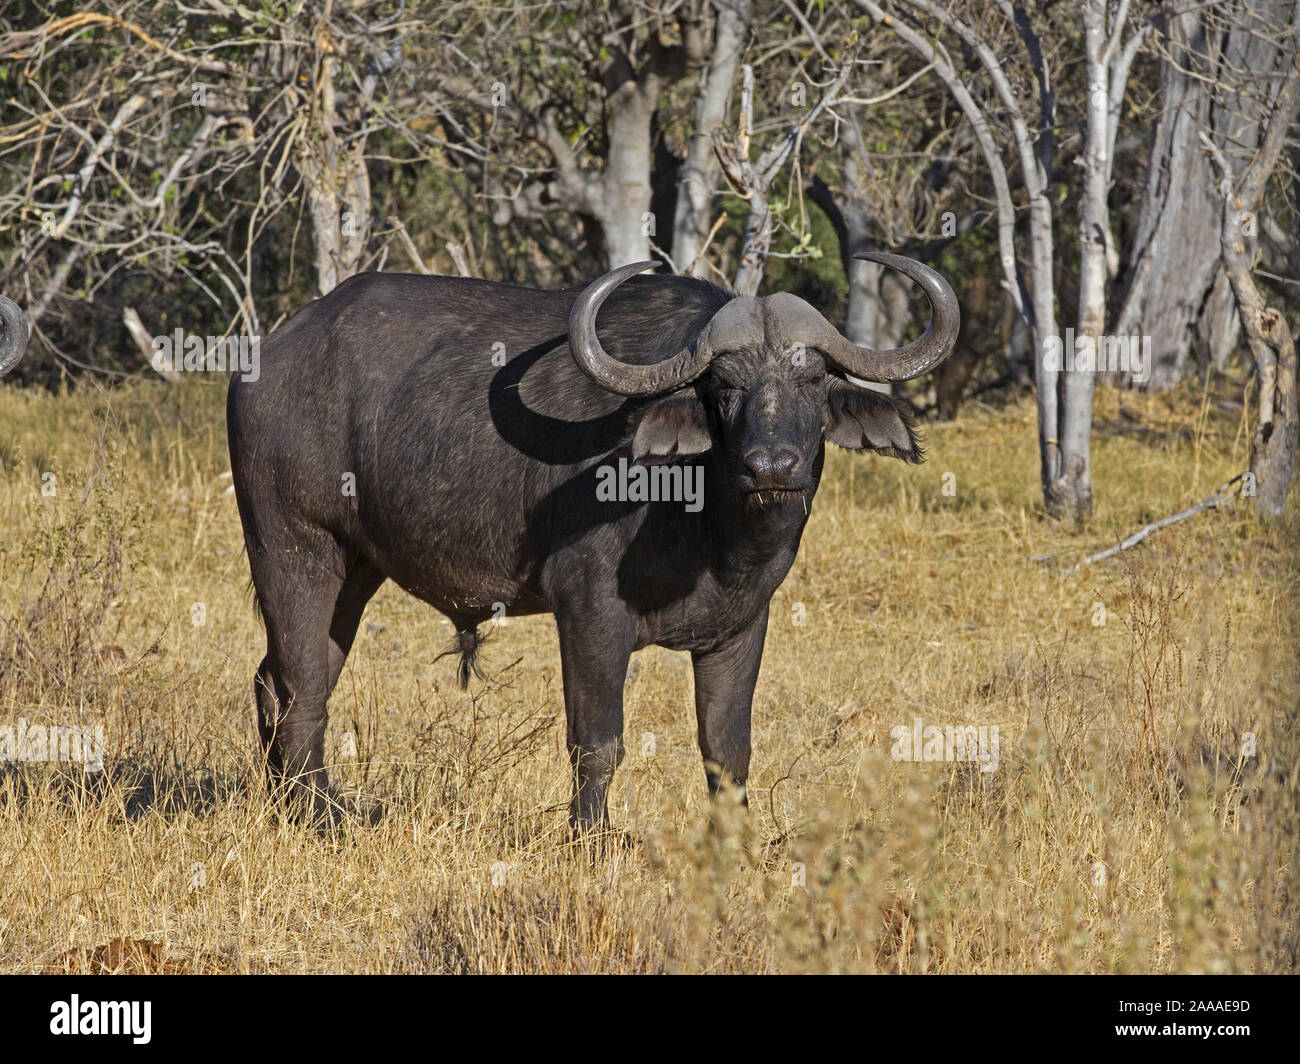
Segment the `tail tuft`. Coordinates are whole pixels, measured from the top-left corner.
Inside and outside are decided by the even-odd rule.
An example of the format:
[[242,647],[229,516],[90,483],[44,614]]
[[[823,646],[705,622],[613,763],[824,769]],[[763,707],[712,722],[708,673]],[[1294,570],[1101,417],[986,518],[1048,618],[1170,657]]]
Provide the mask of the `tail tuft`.
[[458,630],[455,641],[452,647],[438,656],[435,661],[450,654],[460,654],[460,660],[457,673],[458,685],[464,690],[468,687],[471,674],[481,681],[484,677],[477,661],[477,653],[487,638],[479,636],[477,626]]

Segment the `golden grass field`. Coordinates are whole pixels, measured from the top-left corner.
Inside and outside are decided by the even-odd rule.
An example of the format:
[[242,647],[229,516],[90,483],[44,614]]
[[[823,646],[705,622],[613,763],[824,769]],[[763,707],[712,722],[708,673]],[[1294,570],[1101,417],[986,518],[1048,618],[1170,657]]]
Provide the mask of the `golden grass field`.
[[[331,707],[330,748],[343,795],[383,815],[322,837],[283,821],[264,798],[252,719],[251,676],[265,648],[227,479],[223,384],[210,379],[60,395],[0,388],[0,724],[103,724],[105,771],[70,764],[0,764],[0,971],[463,972],[1272,972],[1297,968],[1297,518],[1265,528],[1244,500],[1162,531],[1137,548],[1069,576],[1032,558],[1051,554],[1067,564],[1199,499],[1246,466],[1250,427],[1208,394],[1148,397],[1102,389],[1097,402],[1096,518],[1080,532],[1042,516],[1031,403],[972,408],[957,422],[927,426],[928,463],[920,466],[833,451],[796,567],[776,596],[756,702],[750,813],[722,806],[714,831],[695,736],[688,656],[650,648],[636,657],[625,700],[628,755],[612,787],[611,818],[637,841],[594,854],[566,845],[567,772],[557,645],[550,617],[508,620],[481,656],[489,679],[458,690],[446,621],[390,584],[373,600]],[[892,761],[890,728],[928,724],[999,726],[999,767]]]

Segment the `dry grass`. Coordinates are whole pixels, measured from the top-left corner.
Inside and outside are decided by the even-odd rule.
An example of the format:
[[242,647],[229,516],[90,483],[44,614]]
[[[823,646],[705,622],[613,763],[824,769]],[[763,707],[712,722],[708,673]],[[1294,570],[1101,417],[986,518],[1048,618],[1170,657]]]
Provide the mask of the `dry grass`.
[[[0,390],[0,723],[103,724],[107,750],[102,774],[71,764],[0,765],[0,970],[624,972],[629,971],[1177,972],[1294,970],[1297,965],[1297,574],[1295,509],[1285,527],[1262,529],[1243,504],[1173,528],[1119,559],[1065,577],[1028,559],[1051,553],[1068,562],[1202,496],[1245,465],[1244,426],[1195,395],[1153,400],[1104,390],[1098,401],[1098,517],[1084,534],[1047,523],[1038,508],[1031,406],[979,411],[929,432],[930,462],[918,468],[834,452],[797,565],[777,596],[756,704],[751,816],[724,809],[714,834],[695,740],[687,657],[653,649],[639,655],[627,699],[628,757],[613,787],[612,814],[639,842],[595,858],[569,850],[563,836],[568,789],[556,642],[549,618],[508,621],[483,654],[490,680],[459,692],[451,658],[432,664],[451,632],[436,614],[389,586],[373,602],[331,708],[330,745],[345,794],[382,803],[381,819],[323,839],[281,822],[262,797],[251,714],[251,674],[262,652],[233,499],[226,493],[222,389],[212,381],[63,396]],[[928,724],[1000,726],[999,768],[893,762],[889,730],[918,716]],[[1257,756],[1240,757],[1244,732],[1257,736]]]

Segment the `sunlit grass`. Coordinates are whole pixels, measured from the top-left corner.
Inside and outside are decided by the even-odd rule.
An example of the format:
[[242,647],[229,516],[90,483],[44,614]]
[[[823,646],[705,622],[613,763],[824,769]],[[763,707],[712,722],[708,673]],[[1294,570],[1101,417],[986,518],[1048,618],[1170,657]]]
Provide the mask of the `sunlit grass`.
[[[1039,556],[1070,564],[1151,520],[1188,506],[1245,467],[1247,436],[1239,416],[1191,391],[1165,398],[1098,392],[1095,520],[1082,532],[1046,521],[1041,512],[1031,403],[971,409],[960,421],[928,427],[929,461],[920,467],[833,451],[797,565],[776,596],[757,699],[750,816],[724,809],[714,834],[697,747],[687,655],[643,651],[626,693],[627,757],[612,788],[611,815],[638,843],[591,858],[564,844],[568,788],[557,643],[550,618],[511,619],[483,650],[488,682],[456,688],[448,624],[389,584],[373,601],[332,704],[328,747],[343,796],[382,802],[382,818],[323,839],[281,822],[263,799],[251,715],[251,675],[264,649],[227,479],[222,387],[210,381],[55,396],[0,388],[0,723],[103,724],[107,770],[96,778],[75,765],[0,765],[0,971],[76,967],[88,949],[125,938],[161,944],[125,966],[238,971],[1267,971],[1296,967],[1297,519],[1265,529],[1244,502],[1163,531],[1134,551],[1066,577]],[[999,726],[999,768],[891,761],[891,727],[925,724]]]

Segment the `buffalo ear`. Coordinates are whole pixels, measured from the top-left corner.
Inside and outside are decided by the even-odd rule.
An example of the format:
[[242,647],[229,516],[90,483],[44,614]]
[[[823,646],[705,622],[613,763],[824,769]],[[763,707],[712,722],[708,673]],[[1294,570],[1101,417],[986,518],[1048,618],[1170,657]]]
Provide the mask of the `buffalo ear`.
[[701,454],[712,447],[705,409],[697,397],[692,393],[660,399],[646,408],[641,416],[632,441],[633,461],[643,465],[664,464],[684,457]]
[[837,378],[832,378],[827,401],[824,435],[827,441],[853,451],[870,451],[916,463],[923,460],[923,452],[913,425],[913,410],[907,400],[871,390],[853,386]]

